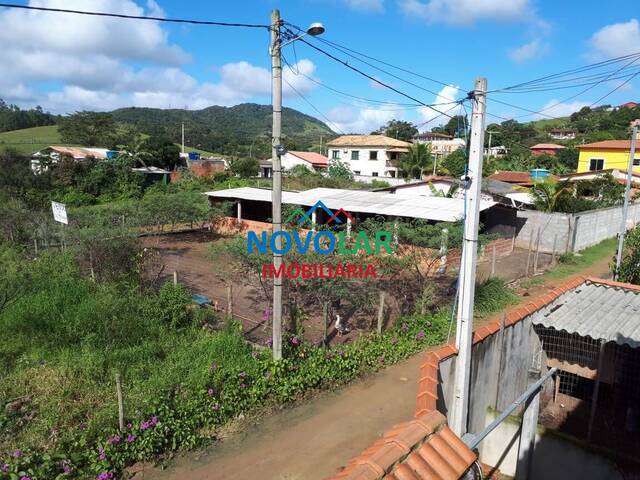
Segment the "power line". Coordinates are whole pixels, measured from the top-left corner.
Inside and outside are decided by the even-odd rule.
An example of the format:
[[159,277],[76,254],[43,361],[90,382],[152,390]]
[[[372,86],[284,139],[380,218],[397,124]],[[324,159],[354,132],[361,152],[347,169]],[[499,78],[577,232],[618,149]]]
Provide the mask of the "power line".
[[[577,93],[555,103],[538,111],[534,111],[513,105],[510,106],[531,112],[524,115],[513,117],[515,119],[526,117],[535,114],[546,116],[543,112],[550,110],[566,102],[574,99],[591,90],[603,82],[610,79],[614,75],[625,68],[629,67],[634,63],[640,59],[640,55],[637,55],[629,62],[615,71],[611,73],[606,77],[593,84]],[[640,71],[638,71],[623,83],[592,104],[594,105],[604,98],[610,95],[617,90],[623,85],[627,84],[632,79],[640,73]],[[498,103],[506,103],[504,102],[498,101]]]
[[562,77],[574,73],[579,73],[581,72],[599,68],[613,63],[617,63],[636,56],[640,55],[640,51],[635,53],[613,58],[599,62],[580,67],[548,75],[514,85],[492,90],[487,93],[502,92],[519,88],[528,85],[538,83],[545,80]]
[[619,85],[603,96],[601,97],[590,105],[589,108],[590,108],[597,104],[605,98],[607,97],[627,84],[634,78],[639,75],[640,75],[640,71],[638,71],[624,82]]
[[389,89],[423,106],[431,109],[452,119],[452,117],[439,110],[396,88],[374,77],[351,65],[347,62],[314,45],[301,38],[299,41],[304,43],[315,50],[320,52],[335,61],[363,76],[379,84],[384,87]]
[[41,7],[15,4],[5,3],[0,3],[0,7],[37,11],[74,14],[106,17],[127,19],[146,20],[171,23],[177,23],[216,26],[233,27],[256,28],[264,28],[270,30],[272,26],[263,24],[233,23],[213,21],[205,21],[186,19],[178,19],[139,15],[132,15],[103,12],[74,10],[68,9]]
[[312,103],[301,93],[289,82],[283,77],[283,81],[303,100],[312,108],[323,118],[330,124],[332,124],[340,134],[345,135],[345,133],[339,128],[337,124],[330,120]]
[[[350,57],[357,58],[355,55],[369,59],[384,65],[423,79],[445,86],[452,87],[466,94],[467,92],[460,88],[437,79],[420,74],[399,66],[390,63],[340,44],[326,39],[318,37],[318,40],[337,49],[351,53]],[[300,28],[287,22],[288,24],[301,31],[303,31]]]

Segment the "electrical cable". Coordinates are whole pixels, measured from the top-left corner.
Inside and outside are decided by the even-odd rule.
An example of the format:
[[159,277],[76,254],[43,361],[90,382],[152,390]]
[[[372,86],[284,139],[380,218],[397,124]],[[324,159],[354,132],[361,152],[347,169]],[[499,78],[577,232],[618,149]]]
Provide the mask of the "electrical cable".
[[500,88],[488,91],[487,93],[491,93],[502,92],[515,89],[524,86],[550,79],[557,78],[568,75],[568,74],[577,73],[594,69],[602,66],[620,62],[635,56],[640,55],[639,51],[634,53],[610,59],[580,67],[548,75],[514,85]]
[[300,38],[299,41],[339,63],[361,75],[377,83],[384,87],[389,89],[423,106],[431,109],[452,119],[452,117],[439,110],[396,88],[379,80],[374,77],[351,65],[347,62],[320,48],[308,42],[304,39]]
[[301,93],[289,82],[282,76],[282,79],[294,92],[312,108],[323,118],[330,124],[332,124],[341,135],[345,135],[345,133],[339,128],[337,124],[330,120],[312,103]]
[[167,18],[150,16],[120,14],[105,12],[86,11],[66,9],[43,7],[5,3],[0,3],[0,7],[49,12],[77,14],[81,15],[96,16],[127,19],[146,20],[162,22],[202,25],[232,27],[257,28],[263,28],[271,30],[271,25],[259,24],[235,23],[212,21],[205,21],[186,19]]

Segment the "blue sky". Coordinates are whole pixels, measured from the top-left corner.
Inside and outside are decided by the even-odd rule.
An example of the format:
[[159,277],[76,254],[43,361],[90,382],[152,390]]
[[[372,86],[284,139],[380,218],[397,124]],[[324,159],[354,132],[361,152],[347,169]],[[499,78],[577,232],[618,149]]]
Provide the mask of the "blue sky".
[[[442,103],[472,88],[475,76],[487,76],[490,90],[604,59],[640,51],[640,12],[635,1],[595,1],[507,0],[313,0],[289,1],[262,0],[242,1],[114,0],[31,0],[32,5],[248,23],[268,23],[271,9],[279,8],[285,20],[302,27],[319,20],[327,29],[322,37],[451,85],[447,86],[391,70],[399,76],[422,86],[422,90],[351,59],[357,67],[426,103]],[[230,105],[245,102],[269,103],[268,34],[266,30],[163,24],[0,9],[0,61],[6,73],[0,79],[0,97],[23,106],[41,105],[60,114],[82,109],[106,110],[129,105],[197,109],[213,104]],[[338,132],[367,132],[393,118],[411,120],[427,130],[441,121],[430,109],[400,106],[409,101],[334,62],[299,42],[295,50],[290,46],[283,52],[290,63],[299,62],[292,72],[285,67],[285,79],[322,113],[322,116],[285,84],[285,104],[327,121]],[[609,80],[570,101],[561,102],[582,89],[512,94],[494,94],[494,98],[536,111],[545,108],[546,115],[561,116],[590,104],[620,84]],[[601,102],[615,104],[639,99],[640,76]],[[535,117],[517,109],[489,101],[489,111],[495,115],[527,121]],[[389,104],[360,102],[331,92],[316,83]]]

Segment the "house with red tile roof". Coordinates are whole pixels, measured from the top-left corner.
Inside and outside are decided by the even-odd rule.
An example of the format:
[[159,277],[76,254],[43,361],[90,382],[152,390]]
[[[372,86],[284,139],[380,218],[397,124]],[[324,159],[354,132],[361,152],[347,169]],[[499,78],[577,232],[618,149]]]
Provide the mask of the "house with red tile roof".
[[[285,172],[296,166],[301,165],[312,171],[324,171],[328,166],[328,158],[320,153],[303,151],[287,151],[281,158],[282,167],[284,168]],[[271,159],[265,159],[260,162],[260,177],[269,178],[272,176],[272,163]]]
[[559,152],[557,151],[567,148],[561,145],[549,143],[541,143],[530,147],[531,154],[534,156],[539,156],[545,154],[554,156]]

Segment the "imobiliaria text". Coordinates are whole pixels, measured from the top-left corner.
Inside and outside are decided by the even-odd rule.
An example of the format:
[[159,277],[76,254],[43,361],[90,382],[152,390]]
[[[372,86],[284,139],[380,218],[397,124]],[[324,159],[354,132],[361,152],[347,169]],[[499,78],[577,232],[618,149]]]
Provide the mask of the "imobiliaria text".
[[[285,255],[293,248],[301,255],[307,254],[312,248],[315,253],[322,255],[328,255],[335,254],[353,257],[361,252],[368,255],[384,253],[393,253],[392,242],[392,233],[385,231],[377,231],[372,239],[364,230],[358,233],[352,246],[350,246],[345,232],[324,231],[301,233],[295,230],[291,232],[282,230],[275,233],[269,237],[265,231],[259,235],[252,231],[248,231],[248,254],[257,253],[266,254],[269,248],[274,253]],[[374,265],[345,262],[334,265],[329,265],[313,263],[300,263],[282,264],[277,270],[272,263],[263,265],[263,278],[318,279],[332,279],[336,278],[357,279],[378,278]],[[281,237],[281,248],[278,248],[277,241]]]

